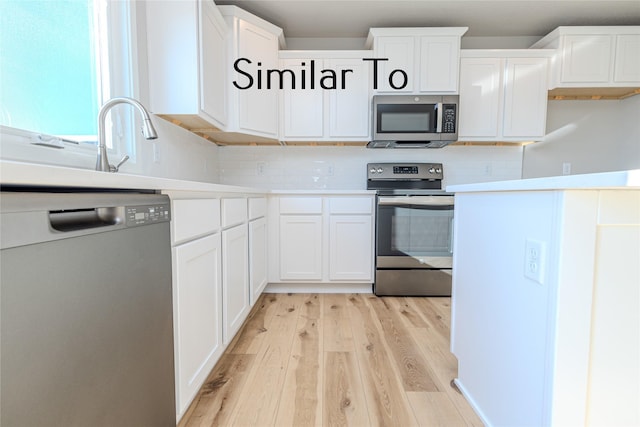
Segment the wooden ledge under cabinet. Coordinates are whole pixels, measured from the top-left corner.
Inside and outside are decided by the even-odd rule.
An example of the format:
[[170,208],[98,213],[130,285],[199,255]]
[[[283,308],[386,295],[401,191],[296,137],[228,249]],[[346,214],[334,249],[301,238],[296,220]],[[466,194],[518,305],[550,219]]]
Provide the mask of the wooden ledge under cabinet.
[[623,99],[640,94],[640,88],[636,87],[593,87],[591,88],[557,88],[553,89],[548,92],[548,100],[618,100]]

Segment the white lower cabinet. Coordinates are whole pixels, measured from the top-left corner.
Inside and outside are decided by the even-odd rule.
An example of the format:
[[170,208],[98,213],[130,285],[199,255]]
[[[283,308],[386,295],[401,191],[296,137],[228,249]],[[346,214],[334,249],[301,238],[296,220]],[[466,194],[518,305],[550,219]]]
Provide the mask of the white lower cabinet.
[[346,283],[373,283],[374,237],[374,196],[334,196],[333,197],[283,196],[278,199],[278,223],[273,225],[278,227],[278,243],[271,246],[278,259],[279,275],[273,277],[276,281],[289,282]]
[[330,215],[329,250],[330,259],[329,266],[329,280],[333,281],[370,280],[373,263],[372,243],[373,239],[372,215]]
[[220,219],[220,200],[211,198],[181,199],[182,195],[170,194],[172,201],[172,212],[171,233],[172,237],[174,349],[176,381],[176,407],[178,420],[182,417],[224,350],[222,338],[222,281]]
[[174,252],[177,286],[175,293],[174,305],[176,342],[177,382],[177,402],[179,415],[184,413],[223,351],[221,323],[221,255],[220,234],[218,233],[175,247]]
[[222,231],[223,275],[222,283],[223,305],[223,337],[225,345],[229,343],[242,324],[249,312],[250,307],[248,273],[248,233],[246,224],[242,224]]
[[280,219],[280,280],[322,280],[322,215],[282,215]]
[[250,304],[253,306],[263,291],[267,283],[267,220],[263,217],[249,222],[249,262]]
[[181,419],[225,349],[239,330],[249,313],[251,299],[257,300],[267,283],[267,245],[266,198],[233,194],[223,195],[217,193],[211,196],[223,198],[204,198],[199,194],[177,191],[168,193],[172,200],[172,219],[171,226],[173,267],[174,333],[174,345],[176,380],[176,398],[177,420]]

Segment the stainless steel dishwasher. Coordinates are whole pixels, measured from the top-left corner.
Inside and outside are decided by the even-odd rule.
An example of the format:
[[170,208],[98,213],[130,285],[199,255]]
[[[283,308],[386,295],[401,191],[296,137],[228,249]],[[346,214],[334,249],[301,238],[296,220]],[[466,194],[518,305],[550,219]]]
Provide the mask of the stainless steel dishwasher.
[[3,191],[0,196],[0,420],[2,427],[25,426],[176,426],[175,409],[169,199],[163,195],[128,193],[52,193]]

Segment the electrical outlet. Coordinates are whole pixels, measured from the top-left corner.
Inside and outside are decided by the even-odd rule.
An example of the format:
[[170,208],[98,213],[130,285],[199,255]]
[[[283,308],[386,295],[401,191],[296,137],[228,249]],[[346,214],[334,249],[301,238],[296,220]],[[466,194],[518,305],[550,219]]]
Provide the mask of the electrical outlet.
[[264,175],[265,169],[266,166],[264,162],[258,162],[257,165],[257,175]]
[[570,175],[571,173],[571,163],[569,162],[563,162],[562,167],[562,174],[565,175]]
[[545,244],[539,241],[527,239],[525,243],[525,252],[524,275],[528,278],[537,282],[543,284],[545,261]]

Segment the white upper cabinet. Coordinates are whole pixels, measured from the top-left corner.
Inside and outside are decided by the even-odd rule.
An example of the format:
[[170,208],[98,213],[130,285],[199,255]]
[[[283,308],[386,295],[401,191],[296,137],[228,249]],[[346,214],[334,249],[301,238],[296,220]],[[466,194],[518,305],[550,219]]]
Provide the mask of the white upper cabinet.
[[610,68],[613,43],[613,37],[606,35],[569,35],[564,38],[563,51],[567,55],[562,58],[561,78],[561,82],[590,83],[608,83],[611,79]]
[[[373,45],[374,53],[373,57],[385,60],[377,62],[377,66],[375,69],[374,76],[378,93],[390,92],[395,93],[410,93],[416,91],[414,83],[415,75],[416,42],[416,37],[412,36],[382,36],[374,38]],[[402,72],[406,73],[406,86]],[[393,70],[401,70],[401,72],[396,72],[392,74]]]
[[278,138],[278,92],[277,88],[268,89],[260,75],[265,74],[267,69],[278,69],[278,52],[280,47],[284,45],[284,38],[281,29],[235,6],[218,6],[219,10],[225,18],[231,31],[230,46],[228,50],[229,86],[229,103],[231,111],[237,111],[236,115],[231,116],[228,130],[266,137]]
[[[458,93],[458,79],[460,44],[461,36],[467,31],[467,27],[454,27],[450,28],[374,28],[370,29],[366,47],[373,47],[373,57],[378,59],[375,73],[377,88],[376,93],[445,93],[453,94]],[[371,63],[372,71],[375,65]]]
[[558,88],[621,87],[631,87],[640,85],[640,26],[592,26],[590,27],[559,27],[531,47],[536,48],[554,49],[555,53],[550,82],[550,89]]
[[628,82],[636,85],[640,83],[640,34],[624,34],[616,36],[615,51],[614,74],[614,83],[624,84]]
[[467,136],[493,138],[498,135],[498,125],[502,102],[503,90],[504,65],[502,58],[461,58],[460,98],[459,111],[459,138],[461,139]]
[[[281,29],[235,6],[216,6],[212,0],[165,0],[145,2],[147,57],[149,93],[149,107],[152,112],[199,135],[221,142],[275,142],[278,137],[278,90],[265,90],[258,87],[258,70],[278,68],[278,50],[285,45]],[[237,64],[242,74],[233,67],[238,58],[245,58],[248,62]]]
[[221,66],[221,62],[226,57],[227,27],[221,15],[212,1],[149,1],[144,3],[146,8],[146,32],[149,94],[149,108],[154,113],[172,119],[188,122],[194,126],[224,128],[228,122],[227,95],[227,66]]
[[547,98],[548,50],[462,50],[460,81],[460,112],[459,141],[502,141],[515,142],[540,140],[544,137],[546,124]]
[[[291,70],[293,78],[288,74],[282,79],[281,139],[285,141],[368,141],[370,132],[370,105],[369,63],[362,60],[370,55],[369,51],[280,51],[280,69],[285,73]],[[280,85],[280,80],[273,80],[273,85]]]

